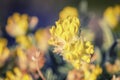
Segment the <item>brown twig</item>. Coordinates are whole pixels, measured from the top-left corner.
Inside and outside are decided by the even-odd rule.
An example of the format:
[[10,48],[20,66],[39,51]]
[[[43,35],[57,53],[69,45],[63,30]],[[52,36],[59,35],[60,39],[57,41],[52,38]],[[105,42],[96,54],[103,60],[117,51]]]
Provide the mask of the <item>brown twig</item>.
[[42,80],[46,80],[41,71],[40,69],[39,71],[38,61],[37,59],[36,63],[37,67],[37,71],[39,75],[42,79]]

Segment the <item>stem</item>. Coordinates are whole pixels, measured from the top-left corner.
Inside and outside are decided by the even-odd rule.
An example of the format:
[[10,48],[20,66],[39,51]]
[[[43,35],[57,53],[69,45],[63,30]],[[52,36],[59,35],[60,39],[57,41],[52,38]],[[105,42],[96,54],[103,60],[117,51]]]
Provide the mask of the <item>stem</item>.
[[38,61],[37,59],[36,63],[37,67],[37,71],[39,75],[42,79],[42,80],[46,80],[41,71],[40,69],[39,71]]

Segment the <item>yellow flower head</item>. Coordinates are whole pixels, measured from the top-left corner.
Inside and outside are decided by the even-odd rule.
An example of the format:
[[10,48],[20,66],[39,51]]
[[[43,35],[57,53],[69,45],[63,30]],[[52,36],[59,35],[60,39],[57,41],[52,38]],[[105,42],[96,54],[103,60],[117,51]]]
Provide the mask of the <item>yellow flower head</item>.
[[7,40],[4,38],[0,38],[0,58],[1,64],[0,62],[0,67],[3,66],[5,62],[8,58],[10,54],[10,52],[8,48],[7,47]]
[[80,38],[81,39],[79,39],[73,43],[69,43],[69,45],[65,45],[66,49],[65,47],[63,51],[63,56],[65,60],[73,64],[73,66],[77,69],[79,69],[81,65],[81,62],[84,62],[89,63],[91,58],[91,54],[95,53],[94,52],[94,48],[92,44],[88,41],[85,41]]
[[48,39],[49,37],[49,33],[47,32],[49,32],[47,28],[43,29],[40,29],[35,32],[35,35],[34,35],[37,42],[38,43],[43,41],[44,40]]
[[119,17],[120,17],[120,5],[115,5],[114,9],[113,7],[115,15]]
[[24,73],[24,75],[21,70],[17,67],[16,67],[12,70],[14,71],[8,71],[6,72],[6,76],[5,80],[32,80],[32,78],[28,73]]
[[55,46],[55,48],[54,52],[60,52],[64,59],[72,64],[73,64],[73,65],[76,69],[80,68],[82,60],[84,62],[90,63],[88,62],[90,62],[91,54],[93,54],[94,50],[94,48],[92,44],[88,41],[83,40],[82,37],[79,37],[79,33],[80,23],[79,19],[76,17],[70,16],[64,19],[61,19],[57,21],[55,26],[52,26],[51,30],[50,28],[51,37],[49,41],[49,44]]
[[[102,68],[99,65],[94,65],[94,64],[86,64],[86,63],[81,63],[84,64],[84,66],[82,65],[82,67],[78,70],[77,69],[71,70],[71,71],[70,70],[67,77],[68,80],[97,80],[97,78],[102,73]],[[77,67],[77,62],[79,64],[79,62],[77,61],[74,64],[76,64]],[[82,79],[80,79],[80,77],[81,77]],[[78,74],[78,72],[80,73]],[[79,65],[78,65],[79,68]],[[76,78],[79,78],[79,79]],[[78,77],[78,76],[80,76]],[[75,76],[76,75],[76,76]]]
[[49,33],[47,32],[49,32],[47,28],[43,29],[40,29],[35,32],[35,38],[37,43],[37,47],[38,46],[40,50],[47,50],[48,45]]
[[7,45],[7,40],[4,38],[0,38],[0,54],[2,54],[3,50]]
[[83,70],[85,78],[85,80],[96,80],[98,76],[102,73],[102,68],[98,65],[91,64],[83,63],[85,64],[81,66],[83,67],[79,69],[82,70]]
[[68,17],[69,16],[73,16],[78,17],[78,13],[77,9],[73,7],[68,6],[66,7],[60,12],[59,17],[60,19],[64,19]]
[[63,42],[68,42],[74,38],[78,33],[78,32],[80,25],[79,19],[76,17],[68,17],[64,19],[61,19],[57,21],[55,26],[52,26],[51,30],[50,28],[51,38],[49,41],[50,44],[58,46],[56,45],[62,45],[65,43]]
[[24,48],[28,48],[31,47],[31,43],[29,37],[24,35],[23,35],[16,37],[16,41],[20,46]]
[[[105,10],[104,15],[104,17],[105,21],[109,24],[111,28],[114,28],[118,23],[118,15],[115,15],[119,13],[118,12],[117,6],[116,8],[110,7],[109,7]],[[116,11],[117,13],[115,13]]]
[[40,29],[36,31],[35,34],[35,38],[38,43],[45,35],[46,37],[46,30],[44,29]]
[[[90,80],[96,80],[98,76],[102,73],[102,68],[98,65],[95,66],[95,67],[91,72],[89,76],[89,78],[88,76],[86,80],[88,80],[90,77]],[[87,75],[86,74],[86,76],[87,76]]]
[[26,34],[28,27],[28,15],[24,14],[20,15],[19,13],[14,13],[13,15],[8,18],[7,23],[6,30],[9,35],[13,37],[16,37],[17,36]]

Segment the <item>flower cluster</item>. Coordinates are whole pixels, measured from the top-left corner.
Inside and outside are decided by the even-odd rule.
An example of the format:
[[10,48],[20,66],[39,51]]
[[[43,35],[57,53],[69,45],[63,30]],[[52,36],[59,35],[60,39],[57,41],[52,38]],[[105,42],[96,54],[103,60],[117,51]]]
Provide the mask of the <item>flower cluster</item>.
[[[102,68],[98,65],[89,64],[89,66],[87,63],[86,67],[87,65],[87,68],[84,68],[85,78],[85,80],[97,80],[97,78],[102,72]],[[85,66],[84,65],[84,67],[85,67]]]
[[59,18],[64,19],[69,16],[73,16],[78,17],[78,10],[77,9],[73,7],[68,6],[64,8],[59,14]]
[[14,13],[13,15],[9,17],[7,21],[6,30],[9,35],[13,37],[22,36],[20,35],[25,35],[27,33],[28,29],[31,30],[35,28],[38,23],[39,20],[38,19],[36,16],[31,16],[31,17],[26,14],[24,14]]
[[94,51],[93,48],[94,48],[92,44],[88,41],[79,40],[75,42],[74,43],[73,45],[72,43],[69,50],[66,49],[65,52],[67,52],[63,54],[63,55],[65,59],[66,60],[71,63],[72,63],[73,66],[77,69],[78,69],[82,66],[82,62],[85,62],[90,63],[91,57],[91,53],[92,55]]
[[[11,47],[12,51],[11,49],[9,53],[9,51],[7,47],[6,48],[7,44],[7,40],[6,39],[0,38],[0,61],[1,59],[0,67],[3,66],[1,67],[5,66],[4,64],[7,58],[15,58],[15,62],[14,66],[20,68],[18,69],[22,72],[25,71],[27,73],[31,72],[32,73],[38,76],[36,79],[40,78],[38,77],[40,76],[43,80],[44,78],[44,76],[43,76],[41,71],[38,69],[40,69],[44,66],[45,62],[45,50],[47,50],[47,47],[46,47],[45,46],[43,51],[42,47],[43,49],[43,46],[40,45],[44,45],[48,46],[47,45],[47,38],[45,43],[44,40],[44,39],[48,37],[46,33],[45,31],[48,29],[42,29],[44,30],[40,29],[45,33],[39,33],[39,30],[34,33],[36,34],[29,34],[36,26],[38,22],[38,18],[34,16],[31,17],[26,14],[24,14],[14,13],[13,15],[9,17],[7,23],[6,27],[6,31],[11,37],[15,38],[15,42],[18,44],[14,47]],[[12,79],[10,78],[6,80],[16,80],[16,79],[18,80],[19,78]],[[23,80],[31,80],[29,79],[23,79],[23,77],[21,77],[20,80],[22,79]],[[40,49],[39,52],[37,51],[38,47]],[[34,73],[37,71],[38,71],[38,74]],[[9,56],[9,54],[10,52],[11,53],[10,55],[12,56]],[[39,43],[41,39],[41,41],[43,42]],[[36,55],[40,55],[38,56],[36,58]],[[40,38],[43,37],[44,35],[44,37],[45,38]],[[15,76],[13,77],[16,77],[16,73]],[[42,36],[37,36],[40,35]],[[45,35],[46,35],[45,37],[44,34]],[[35,46],[37,47],[34,47]],[[8,61],[9,63],[9,60]],[[27,72],[28,71],[30,72]]]
[[28,27],[28,15],[27,14],[23,14],[21,15],[18,13],[14,13],[13,15],[9,17],[7,23],[6,30],[9,35],[13,37],[26,34]]
[[75,68],[79,69],[80,65],[81,65],[81,61],[84,61],[89,63],[90,62],[91,54],[93,54],[94,50],[94,48],[92,44],[88,41],[85,41],[80,35],[79,37],[80,31],[79,33],[80,26],[80,22],[78,18],[76,17],[70,16],[64,19],[60,19],[57,21],[55,26],[52,26],[51,30],[50,28],[51,37],[49,41],[49,45],[50,44],[55,46],[54,52],[60,52],[64,59],[69,62],[72,63]]
[[21,47],[26,48],[27,48],[31,47],[32,43],[30,40],[29,36],[23,35],[16,37],[16,43],[18,43]]
[[6,74],[6,78],[3,80],[32,80],[32,78],[29,74],[21,72],[22,71],[18,68],[16,67],[12,70],[14,71],[7,71]]
[[69,71],[67,78],[67,80],[97,80],[97,78],[102,72],[102,67],[101,69],[99,65],[89,64],[84,63],[84,66],[81,67],[81,69],[77,70],[76,69]]
[[79,19],[76,17],[67,17],[67,18],[63,20],[64,19],[61,19],[57,21],[55,26],[51,26],[53,27],[50,29],[51,36],[51,40],[50,38],[49,43],[53,45],[58,46],[64,47],[65,43],[68,42],[68,43],[72,41],[74,41],[74,40],[76,37],[78,33],[80,24]]
[[119,59],[115,60],[115,63],[113,64],[109,63],[111,62],[106,62],[106,65],[105,65],[107,72],[111,73],[109,74],[114,74],[119,72],[120,70],[120,66],[119,68],[120,64],[120,60]]

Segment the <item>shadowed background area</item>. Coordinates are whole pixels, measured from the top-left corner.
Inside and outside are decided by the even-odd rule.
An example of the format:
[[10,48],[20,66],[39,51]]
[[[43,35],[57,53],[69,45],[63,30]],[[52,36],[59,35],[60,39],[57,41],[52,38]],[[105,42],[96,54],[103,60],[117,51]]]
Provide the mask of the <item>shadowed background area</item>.
[[[66,6],[74,6],[78,8],[79,5],[82,0],[10,0],[4,1],[6,0],[0,0],[0,24],[4,25],[6,22],[7,17],[13,13],[15,12],[26,13],[33,16],[34,15],[39,17],[40,23],[39,21],[39,26],[45,26],[53,24],[54,22],[58,17],[58,15],[60,11],[61,10]],[[89,0],[87,1],[88,3],[88,10],[91,10],[98,11],[102,12],[106,7],[116,5],[114,4],[119,4],[120,2],[119,0],[114,0],[116,1],[112,0]]]

